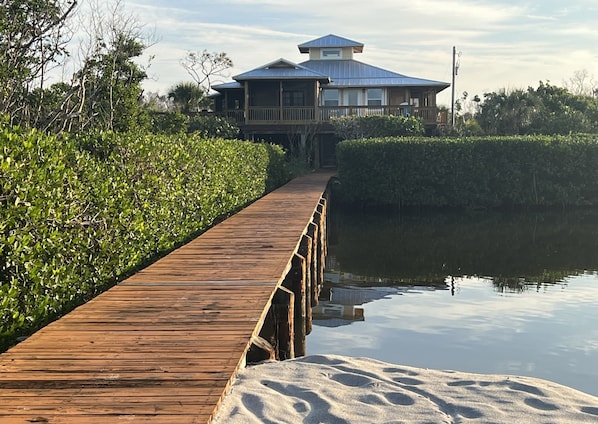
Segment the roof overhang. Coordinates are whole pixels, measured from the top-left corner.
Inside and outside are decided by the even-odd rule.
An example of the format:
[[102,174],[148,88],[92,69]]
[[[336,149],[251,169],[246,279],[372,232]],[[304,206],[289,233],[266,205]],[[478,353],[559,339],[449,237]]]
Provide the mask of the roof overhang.
[[363,52],[364,44],[345,38],[337,36],[333,34],[330,34],[311,41],[306,42],[298,45],[299,51],[302,53],[308,53],[311,48],[338,48],[351,47],[354,53],[359,53]]
[[317,72],[308,68],[285,59],[281,58],[263,66],[247,72],[232,77],[236,82],[255,80],[315,80],[326,83],[330,82],[329,76]]

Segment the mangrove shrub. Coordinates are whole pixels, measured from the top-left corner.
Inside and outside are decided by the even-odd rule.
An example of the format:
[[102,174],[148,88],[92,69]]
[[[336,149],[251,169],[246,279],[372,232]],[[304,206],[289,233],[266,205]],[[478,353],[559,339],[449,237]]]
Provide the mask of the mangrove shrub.
[[342,142],[337,146],[338,176],[341,182],[342,195],[345,200],[364,203],[409,206],[450,207],[548,206],[557,205],[598,205],[598,141],[595,136],[572,135],[568,136],[522,136],[500,137],[436,138],[423,137],[363,139]]
[[30,333],[52,319],[94,296],[143,265],[211,226],[217,220],[237,210],[288,180],[283,150],[276,146],[232,140],[202,138],[198,136],[157,136],[105,133],[76,136],[47,136],[40,132],[0,126],[0,350],[16,336]]

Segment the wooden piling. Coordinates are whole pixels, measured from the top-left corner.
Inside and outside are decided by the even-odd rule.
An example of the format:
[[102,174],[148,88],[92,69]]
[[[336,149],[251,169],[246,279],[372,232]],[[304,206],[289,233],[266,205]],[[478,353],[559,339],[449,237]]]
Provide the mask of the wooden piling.
[[326,246],[326,210],[325,199],[322,198],[319,203],[314,214],[313,220],[318,227],[318,236],[317,249],[315,253],[317,266],[317,281],[321,283],[324,279],[324,273],[326,254],[327,247]]
[[306,351],[305,345],[306,341],[306,324],[305,326],[306,313],[305,276],[306,272],[305,265],[306,261],[304,257],[297,253],[295,253],[292,260],[291,270],[288,273],[282,285],[294,293],[294,349],[295,357],[304,356]]
[[271,307],[273,315],[276,337],[276,355],[278,360],[292,359],[295,357],[294,344],[294,296],[293,292],[285,287],[281,286],[276,290]]
[[322,266],[321,261],[322,259],[318,253],[320,246],[320,228],[316,222],[314,222],[312,217],[312,221],[309,225],[308,235],[309,233],[313,239],[312,250],[312,267],[311,271],[312,275],[312,281],[314,281],[314,284],[312,284],[312,294],[311,298],[312,302],[312,308],[318,304],[318,297],[320,294],[320,286],[323,280],[319,272],[320,267]]
[[318,283],[313,281],[313,238],[306,234],[302,238],[299,248],[299,252],[306,260],[305,266],[306,270],[305,275],[305,327],[306,336],[310,334],[312,330],[313,321],[312,314],[312,310],[313,300],[312,302],[313,292],[312,285]]
[[[329,206],[327,197],[322,197],[318,206],[317,205],[317,210],[321,215],[320,220],[321,236],[322,254],[324,261],[328,253],[327,236],[327,217]],[[327,196],[327,193],[324,194]]]

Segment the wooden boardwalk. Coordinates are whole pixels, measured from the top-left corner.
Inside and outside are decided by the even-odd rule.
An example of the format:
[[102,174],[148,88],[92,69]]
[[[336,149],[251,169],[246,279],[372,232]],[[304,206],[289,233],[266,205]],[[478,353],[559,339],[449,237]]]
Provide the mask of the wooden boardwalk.
[[145,269],[36,333],[0,356],[0,423],[111,423],[206,423],[210,421],[244,361],[252,339],[257,336],[268,313],[273,297],[289,272],[294,257],[315,213],[325,202],[321,197],[332,174],[321,172],[299,178],[266,196]]

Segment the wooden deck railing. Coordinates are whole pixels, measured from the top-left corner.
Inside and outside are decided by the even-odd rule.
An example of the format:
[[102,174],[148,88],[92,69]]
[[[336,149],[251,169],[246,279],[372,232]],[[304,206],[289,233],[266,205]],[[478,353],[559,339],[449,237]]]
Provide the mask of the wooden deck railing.
[[313,121],[315,118],[315,109],[307,107],[249,107],[249,121],[254,123],[261,122],[268,123],[284,121],[287,122],[298,122]]
[[245,111],[237,109],[219,113],[233,119],[240,124],[282,124],[320,122],[328,122],[332,117],[351,116],[385,115],[406,116],[414,116],[422,119],[425,124],[446,124],[446,114],[440,113],[437,107],[371,106],[322,106],[317,109],[313,107],[249,107],[246,121]]

